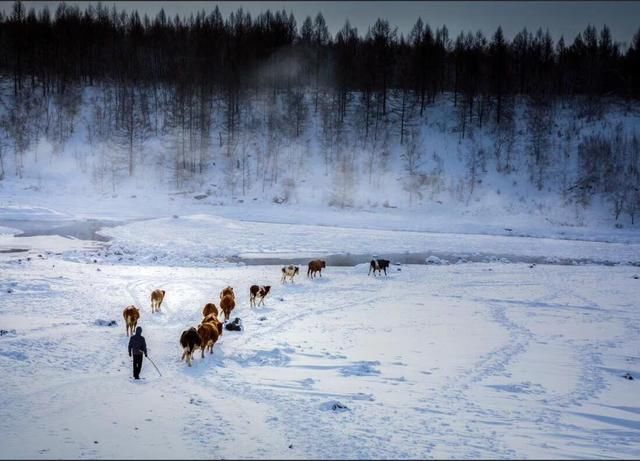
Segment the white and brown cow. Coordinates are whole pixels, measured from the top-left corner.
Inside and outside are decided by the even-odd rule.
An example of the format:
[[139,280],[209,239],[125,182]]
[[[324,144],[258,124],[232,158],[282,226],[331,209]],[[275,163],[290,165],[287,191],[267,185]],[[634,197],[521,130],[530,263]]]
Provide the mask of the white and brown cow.
[[165,290],[155,289],[151,294],[151,307],[152,313],[160,311],[160,307],[163,301],[165,294]]
[[300,267],[292,265],[288,265],[290,266],[282,267],[281,272],[282,270],[282,274],[281,283],[285,283],[288,276],[290,280],[293,284],[293,279],[295,275],[299,274],[299,268]]
[[250,305],[254,307],[256,306],[256,298],[259,298],[259,302],[258,305],[264,305],[264,299],[270,290],[271,286],[264,286],[252,285],[250,288]]
[[235,307],[235,298],[233,294],[227,294],[222,297],[220,303],[220,307],[223,313],[224,313],[224,317],[225,321],[228,320],[231,312]]
[[208,303],[204,306],[202,314],[204,318],[212,314],[218,317],[219,313],[217,308],[215,304],[213,303]]
[[387,269],[389,266],[390,262],[389,260],[381,259],[372,259],[370,262],[370,266],[368,274],[370,276],[372,269],[375,277],[377,271],[380,276],[383,270],[386,277],[387,273]]
[[235,296],[234,292],[233,287],[229,286],[226,286],[220,293],[220,298],[222,301],[222,298],[226,296],[231,296],[235,301]]
[[206,316],[205,316],[201,322],[201,324],[208,323],[210,323],[215,326],[218,331],[219,336],[221,336],[223,331],[223,326],[222,322],[218,319],[217,315],[211,314]]
[[219,336],[219,331],[216,325],[212,323],[208,322],[204,322],[197,327],[197,332],[200,337],[201,341],[200,346],[202,355],[200,356],[204,359],[204,354],[206,349],[208,348],[211,355],[213,352],[213,347]]

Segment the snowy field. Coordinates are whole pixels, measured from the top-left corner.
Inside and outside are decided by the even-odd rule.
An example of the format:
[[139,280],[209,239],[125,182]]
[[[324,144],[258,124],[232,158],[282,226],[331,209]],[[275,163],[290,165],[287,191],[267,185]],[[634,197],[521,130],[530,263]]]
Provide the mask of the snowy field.
[[[108,243],[51,236],[13,237],[20,220],[65,221],[47,209],[5,207],[0,214],[0,330],[0,458],[17,458],[640,458],[640,279],[640,248],[636,234],[587,240],[559,240],[551,229],[544,238],[452,233],[431,234],[422,229],[390,225],[383,219],[365,221],[361,228],[347,218],[320,226],[302,216],[259,223],[261,215],[225,216],[206,214],[170,215],[104,229],[99,233],[114,239]],[[345,252],[364,254],[419,252],[447,255],[450,264],[393,264],[387,277],[367,277],[368,265],[328,266],[320,278],[308,280],[304,266],[293,284],[280,284],[280,265],[225,262],[224,257],[312,257]],[[179,336],[184,329],[198,325],[205,302],[218,302],[221,288],[233,285],[238,305],[230,317],[241,317],[245,331],[225,331],[210,356],[197,354],[192,369],[180,360]],[[130,303],[142,308],[139,324],[161,375],[145,360],[140,382],[132,381],[122,309]],[[264,307],[250,308],[247,289],[254,283],[273,286]],[[167,290],[161,313],[151,315],[149,297],[155,287]],[[482,255],[481,262],[469,262],[459,255]]]

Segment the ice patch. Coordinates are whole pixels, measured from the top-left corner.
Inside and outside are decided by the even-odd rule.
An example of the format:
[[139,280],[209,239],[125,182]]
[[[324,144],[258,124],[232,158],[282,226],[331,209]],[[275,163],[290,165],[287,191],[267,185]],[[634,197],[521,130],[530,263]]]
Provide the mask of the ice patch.
[[425,259],[425,263],[428,264],[440,265],[449,264],[449,261],[445,259],[442,259],[434,255],[431,255]]
[[350,410],[347,406],[336,400],[330,400],[332,401],[325,402],[320,405],[320,410],[325,411],[330,411],[341,412],[350,411]]
[[283,366],[290,362],[291,358],[279,348],[275,348],[270,351],[258,351],[250,356],[240,354],[238,357],[232,359],[243,366]]
[[114,320],[108,320],[98,319],[93,323],[98,326],[108,326],[106,327],[116,326],[117,324],[118,323]]
[[21,352],[13,351],[0,351],[0,355],[4,356],[11,359],[21,361],[25,361],[29,358],[28,357],[25,353]]
[[313,386],[315,384],[315,380],[312,378],[306,378],[304,379],[299,381],[302,386],[305,387],[309,388]]
[[376,375],[380,374],[380,371],[373,367],[381,365],[379,361],[361,361],[340,368],[340,373],[344,376],[367,376]]
[[0,219],[5,220],[37,220],[41,221],[46,220],[60,220],[66,218],[70,218],[70,216],[66,214],[47,208],[42,207],[20,206],[5,206],[0,209]]
[[352,400],[370,401],[374,401],[375,399],[372,394],[368,394],[359,392],[351,396]]
[[12,228],[10,227],[0,226],[0,236],[7,235],[18,235],[22,233],[22,231],[18,229]]

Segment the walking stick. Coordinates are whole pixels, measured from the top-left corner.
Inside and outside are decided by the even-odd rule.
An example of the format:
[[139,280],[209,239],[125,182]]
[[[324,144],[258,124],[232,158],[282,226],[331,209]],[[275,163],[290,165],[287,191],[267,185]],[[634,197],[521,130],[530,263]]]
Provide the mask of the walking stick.
[[150,361],[159,374],[161,376],[162,376],[159,370],[155,364],[150,357],[147,356],[146,358]]

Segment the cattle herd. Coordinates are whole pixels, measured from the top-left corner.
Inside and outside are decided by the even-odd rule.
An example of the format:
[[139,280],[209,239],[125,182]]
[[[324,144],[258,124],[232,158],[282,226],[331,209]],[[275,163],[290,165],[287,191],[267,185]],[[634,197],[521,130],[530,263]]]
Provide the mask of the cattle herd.
[[[224,324],[219,318],[220,313],[214,302],[207,303],[202,310],[203,317],[199,325],[183,331],[180,337],[180,345],[183,350],[181,360],[185,360],[190,367],[195,353],[200,348],[202,359],[207,349],[211,355],[213,351],[213,347],[222,334],[225,325],[231,330],[237,330],[237,322],[233,326],[228,323],[231,311],[236,307],[235,295],[233,287],[227,286],[220,293],[219,307],[224,317]],[[133,335],[140,317],[140,309],[130,304],[123,311],[123,316],[125,323],[127,336]],[[265,297],[270,293],[271,285],[252,285],[249,290],[251,307],[263,305]],[[390,261],[382,259],[371,259],[368,276],[373,271],[375,277],[377,271],[380,276],[383,270],[386,276]],[[151,313],[159,312],[166,293],[165,290],[156,289],[151,294]],[[315,260],[308,263],[307,277],[313,279],[317,274],[321,277],[322,268],[326,268],[326,262],[322,260]],[[282,274],[281,282],[285,284],[287,277],[292,284],[295,276],[299,274],[299,266],[290,265],[281,268]]]

